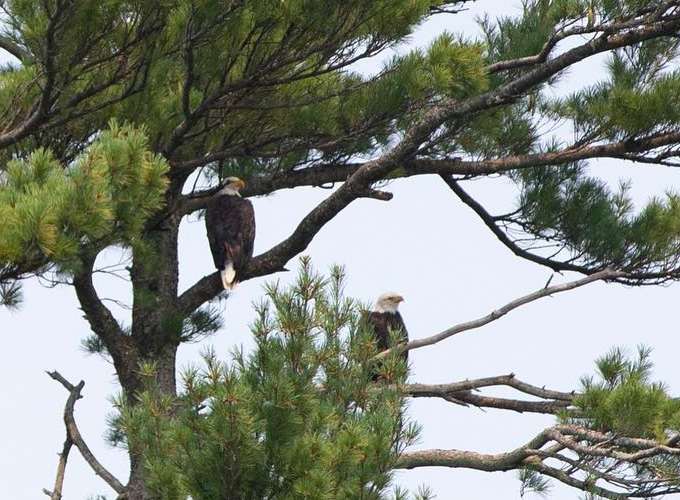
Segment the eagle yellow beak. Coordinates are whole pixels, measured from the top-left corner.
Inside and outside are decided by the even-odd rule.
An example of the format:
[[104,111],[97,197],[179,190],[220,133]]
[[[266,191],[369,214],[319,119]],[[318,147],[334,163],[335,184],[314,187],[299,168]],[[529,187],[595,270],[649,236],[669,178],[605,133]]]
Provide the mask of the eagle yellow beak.
[[401,296],[396,296],[394,299],[397,303],[405,301],[405,299]]
[[241,189],[245,187],[246,185],[245,181],[241,180],[243,179],[238,179],[237,184],[238,189]]

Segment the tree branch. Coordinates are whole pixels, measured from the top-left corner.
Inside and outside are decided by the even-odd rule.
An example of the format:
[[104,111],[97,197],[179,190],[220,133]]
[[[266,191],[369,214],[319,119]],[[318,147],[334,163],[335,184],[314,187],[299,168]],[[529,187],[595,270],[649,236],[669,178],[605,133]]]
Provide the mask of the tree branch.
[[[646,40],[674,33],[680,26],[680,18],[662,17],[638,29],[618,34],[606,33],[578,47],[571,49],[509,82],[478,96],[474,96],[464,100],[445,99],[438,105],[428,111],[409,129],[392,149],[375,160],[364,163],[332,194],[307,215],[288,238],[266,252],[254,258],[241,274],[241,281],[281,271],[289,260],[305,250],[317,233],[332,219],[352,202],[373,183],[382,179],[390,172],[415,155],[420,147],[439,126],[447,120],[470,116],[475,113],[511,102],[528,90],[574,64],[593,55]],[[178,298],[178,310],[186,315],[223,291],[217,272],[201,279]]]
[[[50,497],[51,500],[61,500],[66,467],[69,453],[73,443],[73,442],[67,429],[65,441],[60,455],[55,482],[55,484],[52,490],[43,489],[43,493]],[[65,409],[65,413],[70,409],[71,413],[76,400],[81,397],[79,394],[85,383],[81,381],[79,385],[72,390],[67,401]]]
[[592,269],[567,262],[562,262],[539,256],[532,253],[521,248],[512,241],[507,235],[495,222],[494,218],[473,198],[464,190],[452,176],[447,176],[441,175],[441,177],[453,192],[457,195],[459,199],[474,211],[504,246],[511,250],[515,255],[535,263],[548,267],[556,272],[565,271],[573,271],[585,274],[592,274],[599,269]]
[[[571,146],[558,151],[510,156],[497,159],[470,161],[458,158],[432,159],[423,158],[403,160],[380,180],[389,180],[421,175],[441,175],[448,184],[448,178],[453,175],[468,176],[478,176],[502,173],[528,168],[565,164],[587,159],[606,158],[630,159],[630,154],[637,152],[644,152],[676,143],[680,140],[680,132],[669,132],[640,138],[597,145],[589,145]],[[301,169],[256,176],[246,179],[248,185],[241,191],[244,197],[267,195],[279,190],[307,186],[323,186],[345,181],[366,163],[345,163],[343,164],[322,164]],[[180,197],[178,212],[183,216],[205,208],[211,199],[219,190],[219,186]],[[638,155],[634,159],[639,162],[645,161],[644,157]],[[659,163],[652,158],[648,163]]]
[[[464,203],[474,211],[504,246],[512,251],[516,256],[547,267],[556,272],[573,271],[588,275],[601,271],[602,267],[590,267],[569,262],[558,261],[551,258],[543,257],[530,252],[522,248],[507,235],[496,223],[496,219],[478,202],[463,189],[456,180],[449,176],[441,175],[442,179],[458,197]],[[663,281],[671,279],[680,275],[680,268],[670,268],[665,270],[641,272],[628,272],[620,277],[613,280],[625,284],[644,284],[644,281]]]
[[[396,466],[407,469],[436,466],[473,469],[487,471],[507,471],[527,468],[558,480],[568,485],[606,498],[619,499],[635,497],[651,497],[680,491],[674,479],[644,460],[662,455],[673,456],[680,454],[680,449],[654,440],[616,436],[610,433],[606,434],[576,425],[556,425],[543,431],[530,441],[510,452],[495,455],[456,450],[427,450],[403,453]],[[633,447],[638,448],[640,452],[632,453],[624,451]]]
[[[70,440],[78,449],[83,457],[97,475],[101,477],[110,487],[120,494],[124,492],[125,488],[121,482],[99,463],[92,453],[82,437],[75,422],[74,415],[74,406],[76,401],[82,397],[81,392],[85,383],[81,380],[79,384],[74,386],[55,370],[51,372],[47,372],[49,376],[61,384],[70,394],[64,412],[64,420],[67,432],[67,441]],[[58,483],[52,493],[52,498],[61,499],[61,484]],[[62,453],[63,466],[65,470],[66,457]],[[63,483],[63,472],[62,470],[61,480]],[[62,465],[60,460],[60,471]],[[53,496],[58,493],[58,497]]]
[[463,381],[449,384],[411,384],[407,386],[409,391],[418,392],[423,396],[427,396],[429,392],[436,393],[451,393],[461,391],[468,391],[484,387],[497,386],[501,385],[511,387],[523,393],[545,399],[551,399],[569,402],[573,401],[574,391],[568,393],[549,390],[526,383],[516,379],[515,374],[511,374]]
[[83,261],[82,266],[74,275],[73,283],[80,306],[93,332],[102,340],[107,351],[111,356],[118,375],[128,374],[137,369],[136,363],[138,358],[136,345],[120,326],[109,309],[103,303],[97,293],[92,280],[93,276],[93,269],[96,253],[84,251],[82,257]]
[[[471,405],[482,408],[491,408],[504,409],[522,412],[549,414],[554,414],[571,406],[575,394],[552,391],[525,383],[516,379],[514,374],[464,381],[448,384],[409,384],[405,388],[408,395],[415,398],[424,397],[438,397],[453,403],[465,406]],[[492,386],[508,386],[530,395],[544,399],[547,401],[531,401],[483,396],[472,393],[473,390]]]
[[574,289],[596,281],[605,280],[612,280],[626,275],[624,272],[605,269],[584,278],[548,287],[545,287],[532,293],[514,300],[480,318],[456,325],[435,335],[428,337],[411,341],[408,344],[399,346],[384,351],[375,356],[374,359],[380,359],[386,357],[393,349],[406,350],[410,350],[433,345],[459,333],[469,330],[478,328],[499,319],[513,310],[536,300],[558,293]]
[[31,58],[29,52],[27,51],[21,46],[6,36],[0,34],[0,48],[1,48],[8,52],[22,62],[25,63],[29,62]]
[[[475,394],[470,391],[464,391],[455,393],[438,395],[443,399],[452,403],[464,406],[474,406],[480,408],[490,408],[514,411],[520,413],[528,413],[549,414],[553,415],[570,407],[570,403],[563,401],[525,401],[513,399],[487,396],[482,396]],[[411,395],[414,397],[421,397],[423,396]],[[426,397],[433,397],[431,395]]]
[[589,34],[613,32],[634,28],[643,25],[649,20],[662,13],[668,8],[669,2],[667,6],[656,9],[643,9],[630,16],[627,21],[623,21],[587,26],[577,26],[567,29],[564,27],[553,33],[546,41],[539,52],[532,56],[527,56],[515,59],[499,61],[491,64],[485,69],[489,73],[494,73],[521,68],[538,64],[545,62],[552,51],[558,43],[572,36],[581,36]]
[[547,431],[543,431],[530,441],[512,451],[498,454],[484,454],[468,451],[434,449],[402,453],[395,468],[406,469],[437,466],[453,468],[466,468],[490,472],[511,470],[523,467],[523,462],[528,458],[535,455],[535,450],[540,448],[550,441]]
[[83,268],[74,275],[73,283],[79,303],[92,330],[104,340],[108,347],[115,349],[115,344],[122,338],[126,336],[122,329],[110,311],[101,301],[94,287],[92,279],[94,260],[94,256],[90,255],[83,257]]

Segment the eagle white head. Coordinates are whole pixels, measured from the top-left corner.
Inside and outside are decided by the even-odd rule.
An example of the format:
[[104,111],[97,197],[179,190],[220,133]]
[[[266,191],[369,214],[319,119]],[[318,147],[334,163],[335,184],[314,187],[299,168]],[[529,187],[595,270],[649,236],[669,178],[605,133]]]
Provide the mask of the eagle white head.
[[245,182],[241,179],[235,176],[230,176],[225,179],[222,189],[218,193],[221,195],[231,195],[240,196],[239,190],[245,186]]
[[398,312],[399,303],[404,301],[403,297],[395,292],[391,291],[382,294],[378,297],[374,311],[381,313],[394,313]]

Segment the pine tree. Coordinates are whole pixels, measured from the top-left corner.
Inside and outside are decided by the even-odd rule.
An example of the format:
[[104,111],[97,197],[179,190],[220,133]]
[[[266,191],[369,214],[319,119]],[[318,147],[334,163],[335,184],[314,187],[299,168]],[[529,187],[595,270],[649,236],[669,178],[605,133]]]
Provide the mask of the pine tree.
[[[483,37],[473,40],[447,32],[428,47],[391,58],[376,76],[353,73],[350,66],[397,45],[429,16],[454,14],[465,3],[418,0],[261,0],[205,1],[87,0],[5,0],[1,47],[17,59],[0,70],[0,293],[5,306],[18,306],[21,278],[56,273],[72,285],[94,335],[85,344],[110,356],[123,391],[123,418],[116,426],[129,432],[131,475],[127,486],[110,477],[107,482],[127,500],[149,499],[161,488],[165,498],[214,494],[195,490],[206,470],[189,468],[181,459],[159,466],[157,454],[202,442],[188,431],[214,432],[230,414],[243,418],[237,434],[221,433],[216,437],[243,450],[241,468],[265,454],[275,467],[291,467],[282,456],[264,448],[280,439],[316,447],[313,424],[252,440],[273,417],[252,410],[272,382],[265,371],[276,368],[295,381],[293,351],[319,356],[289,397],[306,399],[325,416],[340,411],[333,396],[356,402],[364,380],[352,340],[335,336],[332,357],[298,324],[291,325],[305,345],[299,347],[285,329],[255,327],[259,354],[280,365],[261,366],[256,359],[238,358],[227,368],[208,356],[205,370],[185,376],[185,389],[176,401],[175,358],[179,344],[217,331],[220,322],[209,302],[223,293],[217,272],[179,293],[177,247],[181,218],[202,211],[228,173],[247,179],[246,196],[262,196],[285,188],[341,184],[305,217],[290,236],[251,261],[240,279],[272,275],[301,253],[328,222],[358,198],[391,199],[383,187],[389,179],[436,174],[514,254],[557,271],[576,271],[587,276],[575,283],[553,286],[508,305],[500,314],[536,298],[601,279],[634,285],[664,284],[680,276],[680,200],[672,191],[636,212],[625,186],[615,190],[588,172],[588,161],[602,157],[675,167],[680,141],[677,58],[680,2],[665,0],[526,0],[518,17],[482,20]],[[347,488],[372,488],[380,496],[390,467],[448,466],[521,471],[525,486],[543,489],[546,475],[600,497],[653,496],[676,490],[677,407],[661,385],[650,382],[645,354],[633,362],[615,352],[598,363],[603,381],[585,380],[579,395],[551,392],[509,378],[432,387],[415,384],[404,389],[409,397],[439,397],[480,406],[513,407],[559,415],[560,422],[508,456],[477,457],[463,452],[402,452],[403,435],[378,433],[367,481]],[[131,251],[132,323],[123,329],[100,297],[91,280],[97,255],[114,246]],[[517,210],[495,216],[463,189],[465,180],[500,173],[517,186]],[[574,65],[604,53],[608,57],[604,78],[561,99],[546,90]],[[322,448],[316,477],[298,486],[316,494],[340,480],[327,474],[355,474],[356,462],[329,472],[330,459],[344,448]],[[304,320],[311,311],[295,311],[303,285],[292,291],[269,291],[279,322]],[[546,401],[508,403],[469,392],[486,384],[510,385]],[[279,487],[271,470],[252,469],[238,481],[256,498]],[[378,413],[399,402],[390,388],[363,401]],[[545,132],[544,123],[569,123],[574,138],[560,141]],[[231,390],[238,403],[233,408],[199,400]],[[639,399],[654,410],[651,415],[622,411]],[[372,425],[370,412],[357,419],[354,439]],[[357,333],[351,315],[340,322],[350,339]],[[381,425],[401,417],[400,406],[380,418]],[[335,376],[349,378],[348,387],[334,394]],[[71,411],[80,387],[61,380],[69,390]],[[198,465],[209,463],[211,450],[195,454]],[[280,423],[296,426],[297,408]],[[330,421],[322,432],[346,432]],[[496,313],[473,324],[478,327],[499,317]],[[410,342],[411,349],[440,338]],[[315,290],[322,304],[331,292]],[[177,467],[198,476],[176,475]],[[344,355],[348,366],[332,366]],[[199,419],[201,403],[211,410]]]
[[[152,384],[133,408],[123,400],[118,403],[123,410],[120,427],[132,452],[145,457],[148,486],[161,499],[203,498],[382,499],[401,452],[417,436],[417,428],[407,423],[403,410],[405,364],[392,354],[386,379],[393,383],[373,384],[370,358],[377,354],[376,345],[354,301],[343,297],[343,271],[335,268],[328,280],[313,272],[308,260],[304,260],[297,283],[288,290],[269,285],[266,301],[258,305],[252,332],[258,345],[250,356],[239,352],[230,363],[222,363],[209,351],[204,354],[204,367],[187,370],[182,381],[183,390],[178,398],[166,395]],[[144,374],[153,382],[154,366],[145,367]]]

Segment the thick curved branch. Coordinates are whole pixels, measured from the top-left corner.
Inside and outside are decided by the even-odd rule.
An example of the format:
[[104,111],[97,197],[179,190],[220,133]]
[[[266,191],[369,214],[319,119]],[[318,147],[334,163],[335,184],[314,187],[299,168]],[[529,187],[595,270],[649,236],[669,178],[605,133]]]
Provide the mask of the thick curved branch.
[[[650,497],[680,491],[674,479],[655,467],[653,462],[646,463],[647,459],[680,454],[680,448],[653,440],[627,437],[619,437],[611,433],[606,434],[576,425],[557,425],[541,432],[534,439],[510,452],[497,454],[482,454],[468,451],[435,449],[403,453],[396,466],[407,469],[436,466],[473,469],[487,471],[504,471],[528,468],[586,492],[591,492],[606,498],[618,499],[636,497]],[[628,450],[632,447],[640,450],[632,454]]]
[[21,46],[6,36],[0,34],[0,47],[15,57],[20,61],[24,63],[29,62],[31,58],[29,52],[27,51]]
[[93,332],[101,339],[112,358],[118,374],[130,373],[137,369],[136,363],[137,357],[136,352],[137,348],[132,340],[123,330],[111,312],[100,299],[93,284],[93,269],[96,252],[85,252],[81,269],[74,274],[73,283],[80,306]]
[[93,255],[83,257],[83,268],[78,271],[74,276],[73,283],[81,308],[85,314],[86,319],[95,333],[100,336],[107,346],[115,349],[115,345],[118,341],[126,336],[122,329],[111,312],[101,301],[95,289],[92,279],[94,261],[95,259]]
[[[421,146],[445,121],[466,116],[511,102],[528,90],[574,64],[593,55],[661,36],[672,34],[680,28],[680,17],[660,17],[649,24],[634,30],[614,35],[604,34],[582,45],[567,51],[511,81],[483,94],[460,101],[448,99],[426,112],[404,135],[394,148],[375,160],[364,163],[332,194],[308,214],[289,237],[268,251],[254,258],[241,275],[241,281],[283,270],[286,263],[292,258],[305,250],[317,233],[333,218],[369,188],[371,184],[382,179],[405,161],[414,157]],[[179,311],[188,314],[223,291],[217,272],[201,279],[178,298]]]
[[[74,417],[74,406],[76,401],[82,397],[80,393],[84,386],[84,381],[80,381],[78,385],[74,386],[61,375],[57,371],[47,372],[50,377],[57,381],[69,391],[70,395],[67,401],[64,412],[64,420],[67,432],[67,440],[70,440],[78,449],[86,461],[97,475],[101,477],[107,484],[119,494],[124,492],[125,488],[121,482],[106,469],[102,465],[94,456],[85,442],[77,427]],[[57,490],[56,486],[51,494],[54,495]],[[65,469],[66,461],[63,457],[63,465]],[[59,496],[61,492],[61,485],[59,485]]]

